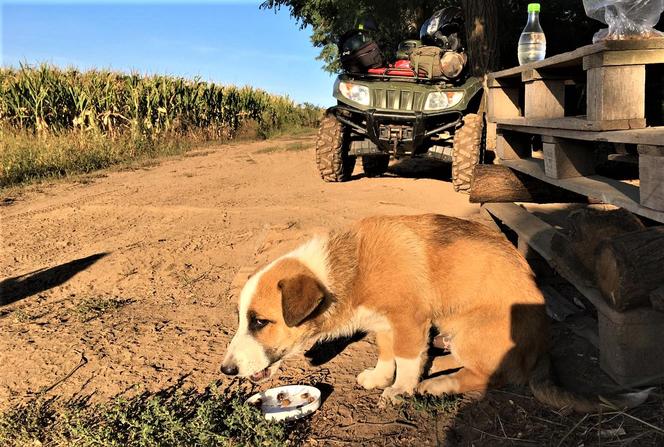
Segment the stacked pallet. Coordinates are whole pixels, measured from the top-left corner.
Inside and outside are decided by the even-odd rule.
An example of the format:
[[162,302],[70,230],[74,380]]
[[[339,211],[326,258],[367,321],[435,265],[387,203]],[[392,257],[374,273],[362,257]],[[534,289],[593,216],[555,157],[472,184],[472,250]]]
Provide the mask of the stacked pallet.
[[[482,202],[574,202],[611,204],[620,209],[598,213],[587,210],[570,217],[568,230],[563,233],[515,204],[507,203],[487,205],[486,210],[514,231],[547,260],[591,301],[598,311],[601,367],[621,384],[664,382],[664,225],[664,145],[664,39],[606,41],[519,67],[492,73],[487,78],[488,104],[488,146],[495,151],[497,166],[479,166],[471,191],[471,200]],[[608,159],[638,163],[638,178],[613,178],[596,174],[598,142],[612,149]]]

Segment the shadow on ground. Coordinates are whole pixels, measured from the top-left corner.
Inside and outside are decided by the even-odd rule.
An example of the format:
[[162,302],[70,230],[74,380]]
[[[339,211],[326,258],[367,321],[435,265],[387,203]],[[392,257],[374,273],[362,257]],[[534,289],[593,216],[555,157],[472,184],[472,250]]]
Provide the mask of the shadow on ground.
[[388,172],[400,177],[413,178],[421,178],[450,181],[451,177],[451,164],[432,159],[418,157],[414,158],[404,158],[397,161],[389,167]]
[[0,306],[7,305],[60,285],[64,283],[80,272],[88,268],[102,258],[108,255],[108,253],[100,253],[75,260],[53,267],[41,269],[22,275],[5,279],[0,282]]

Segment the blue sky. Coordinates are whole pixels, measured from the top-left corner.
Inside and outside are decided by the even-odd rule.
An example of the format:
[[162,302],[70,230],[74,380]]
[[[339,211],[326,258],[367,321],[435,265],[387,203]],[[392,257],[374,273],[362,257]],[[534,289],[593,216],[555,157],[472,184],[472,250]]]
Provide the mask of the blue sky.
[[16,66],[21,62],[33,63],[48,62],[62,67],[97,68],[176,75],[190,78],[197,76],[220,83],[255,86],[278,94],[286,94],[298,102],[306,101],[321,105],[332,105],[331,93],[333,78],[322,70],[320,61],[314,60],[319,51],[310,44],[310,29],[302,30],[286,11],[258,10],[259,1],[212,2],[191,4],[183,2],[134,2],[123,0],[100,2],[70,0],[66,3],[44,0],[40,2],[0,0],[0,21],[1,25],[0,64]]

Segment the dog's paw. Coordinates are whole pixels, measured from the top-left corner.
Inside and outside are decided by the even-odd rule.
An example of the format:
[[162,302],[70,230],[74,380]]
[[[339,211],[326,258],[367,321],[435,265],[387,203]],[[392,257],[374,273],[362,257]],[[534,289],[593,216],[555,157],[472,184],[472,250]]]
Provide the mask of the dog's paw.
[[368,368],[361,372],[357,377],[357,383],[366,389],[385,388],[392,384],[393,378],[393,374],[388,375],[385,371],[381,371],[375,368]]
[[424,395],[428,394],[436,396],[440,396],[444,394],[451,394],[453,390],[452,389],[454,384],[450,378],[444,377],[435,377],[437,378],[428,379],[423,381],[419,383],[416,390],[418,394]]
[[381,403],[399,404],[403,402],[403,396],[409,396],[413,394],[413,390],[394,386],[386,387],[381,395]]

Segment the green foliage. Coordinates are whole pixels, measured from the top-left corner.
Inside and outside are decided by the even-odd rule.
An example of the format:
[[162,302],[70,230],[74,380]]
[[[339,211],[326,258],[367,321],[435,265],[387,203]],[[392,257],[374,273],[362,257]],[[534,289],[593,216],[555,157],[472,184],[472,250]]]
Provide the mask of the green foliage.
[[[419,29],[423,22],[435,11],[445,6],[466,6],[469,0],[396,0],[388,2],[380,0],[265,0],[260,7],[271,9],[288,8],[292,17],[296,18],[302,27],[312,27],[311,41],[315,46],[321,48],[319,59],[323,61],[327,70],[333,72],[339,71],[336,45],[339,37],[347,31],[354,28],[358,20],[363,17],[372,17],[378,26],[375,38],[386,56],[392,57],[399,42],[406,39],[419,37]],[[552,55],[591,43],[592,34],[603,25],[586,17],[581,0],[550,0],[542,4],[541,22],[547,36],[548,54]],[[490,17],[485,19],[498,21],[500,41],[493,43],[500,47],[501,61],[503,67],[516,65],[516,45],[522,29],[526,21],[526,6],[531,0],[496,0],[499,4],[500,17]],[[481,0],[473,0],[478,4]]]
[[37,399],[27,404],[12,408],[0,417],[0,445],[11,447],[34,446],[38,445],[58,447],[71,446],[183,447],[194,446],[280,446],[300,443],[308,433],[303,421],[295,424],[271,423],[264,420],[258,409],[243,403],[247,396],[236,388],[220,390],[213,386],[201,392],[183,387],[179,384],[157,393],[144,393],[131,398],[119,397],[105,404],[90,405],[84,400],[77,400],[61,403],[54,399]]
[[354,28],[361,18],[372,17],[378,27],[375,37],[377,42],[386,56],[393,55],[399,42],[405,39],[419,37],[419,29],[424,20],[430,16],[432,12],[440,8],[458,3],[458,0],[395,0],[389,1],[373,0],[265,0],[260,7],[278,9],[282,7],[288,8],[292,17],[296,18],[302,27],[310,26],[312,30],[311,40],[314,46],[322,48],[318,59],[323,61],[327,70],[333,72],[340,71],[337,56],[337,42],[344,33]]

